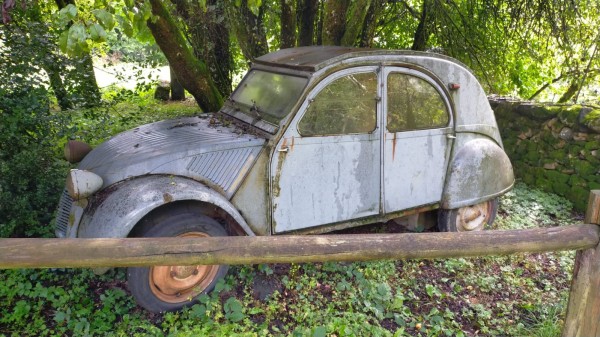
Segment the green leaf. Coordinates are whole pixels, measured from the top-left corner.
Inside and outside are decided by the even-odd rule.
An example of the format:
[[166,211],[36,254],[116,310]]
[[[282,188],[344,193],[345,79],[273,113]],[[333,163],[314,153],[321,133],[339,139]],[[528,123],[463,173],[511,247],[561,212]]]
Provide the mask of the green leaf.
[[87,33],[84,25],[80,23],[74,23],[70,28],[68,32],[67,47],[66,46],[67,53],[74,55],[80,55],[84,53],[89,52],[89,46],[86,40],[87,38]]
[[112,30],[113,29],[115,25],[115,21],[113,15],[104,9],[97,9],[92,12],[96,18],[100,23],[104,29],[108,30]]
[[102,42],[106,41],[107,36],[106,32],[103,27],[98,24],[95,24],[90,27],[90,36],[92,40],[98,42]]
[[72,4],[69,4],[60,11],[63,12],[63,9],[65,14],[71,21],[77,17],[77,13],[78,11],[76,6]]
[[59,27],[65,27],[75,19],[77,15],[77,7],[71,4],[70,4],[63,8],[55,15],[55,19]]
[[204,318],[207,311],[206,305],[196,304],[192,306],[190,314],[193,318]]
[[326,333],[327,331],[325,327],[323,326],[318,326],[313,329],[312,337],[326,337]]
[[130,38],[133,37],[133,28],[130,22],[126,18],[119,16],[117,16],[117,20],[119,24],[126,36]]
[[242,312],[242,306],[241,302],[234,297],[230,297],[225,303],[224,305],[225,317],[232,322],[236,322],[240,321],[244,318],[244,314]]
[[429,284],[427,284],[426,287],[426,293],[427,293],[429,297],[433,297],[434,291],[434,286],[433,286]]
[[64,322],[67,317],[67,313],[61,311],[57,311],[54,316],[54,320],[58,323]]
[[67,45],[68,41],[69,31],[66,31],[62,32],[58,40],[58,44],[60,49],[63,53],[67,53]]

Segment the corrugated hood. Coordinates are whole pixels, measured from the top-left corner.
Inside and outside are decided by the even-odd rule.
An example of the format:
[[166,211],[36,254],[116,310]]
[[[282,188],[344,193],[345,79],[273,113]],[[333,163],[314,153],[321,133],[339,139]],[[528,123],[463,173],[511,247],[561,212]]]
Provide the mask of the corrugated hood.
[[236,128],[223,126],[209,115],[199,116],[162,121],[141,126],[122,133],[103,143],[88,154],[79,165],[79,169],[91,171],[101,176],[104,181],[104,187],[128,178],[150,174],[167,174],[185,176],[217,186],[230,198],[241,179],[252,165],[267,140],[254,135],[245,134]]

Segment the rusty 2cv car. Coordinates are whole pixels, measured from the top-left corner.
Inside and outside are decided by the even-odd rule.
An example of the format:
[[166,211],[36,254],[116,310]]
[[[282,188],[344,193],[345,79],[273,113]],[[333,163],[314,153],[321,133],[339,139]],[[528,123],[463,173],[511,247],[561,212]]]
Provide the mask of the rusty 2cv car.
[[[72,141],[66,145],[65,154],[73,162],[81,161],[77,169],[71,170],[60,203],[56,223],[56,236],[73,238],[178,236],[191,237],[321,233],[426,212],[437,212],[438,228],[443,231],[473,231],[492,223],[496,213],[498,197],[510,189],[514,182],[512,167],[504,151],[494,115],[479,82],[465,66],[447,57],[429,53],[332,47],[303,47],[282,50],[257,58],[239,85],[218,113],[151,123],[120,134],[91,150],[85,144]],[[139,305],[151,311],[176,310],[191,304],[198,295],[211,290],[217,281],[225,275],[228,266],[163,266],[127,269],[128,285]]]

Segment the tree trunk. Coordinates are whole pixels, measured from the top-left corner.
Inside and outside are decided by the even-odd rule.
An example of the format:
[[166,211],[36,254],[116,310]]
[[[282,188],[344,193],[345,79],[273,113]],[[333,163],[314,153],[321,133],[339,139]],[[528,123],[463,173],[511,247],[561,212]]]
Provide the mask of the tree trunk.
[[173,69],[174,68],[170,67],[170,84],[171,100],[185,100],[185,90],[179,81],[176,74]]
[[563,95],[559,98],[558,103],[565,103],[572,99],[579,90],[581,83],[581,82],[578,78],[574,78],[571,82],[569,86]]
[[364,19],[364,23],[362,27],[361,38],[358,46],[363,47],[371,48],[373,45],[374,36],[377,25],[378,18],[381,12],[384,7],[384,0],[373,0],[371,5],[368,10]]
[[360,36],[363,30],[363,25],[364,25],[366,16],[372,5],[372,0],[354,0],[349,9],[348,17],[346,26],[341,41],[341,46],[353,46],[357,45]]
[[227,1],[228,15],[229,20],[237,38],[238,43],[244,56],[247,60],[251,61],[257,57],[268,53],[269,50],[263,20],[265,7],[264,3],[260,6],[258,15],[255,15],[248,6],[248,0],[241,0],[239,5],[236,5],[236,1],[230,0]]
[[179,15],[185,22],[188,30],[188,37],[193,50],[194,55],[199,59],[205,62],[211,74],[212,79],[222,95],[227,97],[231,92],[232,86],[231,75],[233,71],[233,62],[230,50],[230,34],[228,24],[223,18],[225,15],[224,3],[217,0],[210,0],[206,2],[206,7],[202,8],[198,2],[183,0],[172,0],[176,7]]
[[155,39],[158,45],[165,55],[177,77],[184,88],[190,92],[195,99],[200,107],[205,111],[216,111],[221,107],[223,99],[211,77],[211,75],[205,63],[197,59],[188,45],[188,42],[180,31],[174,18],[172,17],[163,1],[159,0],[150,0],[152,8],[152,12],[156,17],[156,21],[149,20],[147,24]]
[[281,11],[280,22],[281,27],[280,48],[281,49],[294,47],[296,44],[296,16],[295,5],[296,5],[294,0],[280,0]]
[[319,45],[323,45],[323,31],[325,12],[324,6],[324,2],[319,2],[318,9],[318,18],[316,28],[316,44]]
[[348,0],[341,0],[337,1],[329,1],[325,3],[324,12],[325,10],[322,36],[323,45],[340,45],[346,29],[346,18],[350,1]]
[[93,66],[93,61],[91,56],[88,52],[87,54],[80,56],[76,61],[79,74],[77,78],[79,88],[85,95],[83,103],[84,107],[93,107],[99,105],[101,101],[101,95],[97,84],[97,80],[95,74]]
[[313,45],[315,29],[315,20],[317,15],[318,9],[318,0],[299,0],[297,9],[298,13],[298,46],[308,46]]
[[415,32],[413,44],[411,48],[413,50],[422,51],[426,50],[429,33],[428,29],[429,25],[429,21],[431,17],[430,13],[432,5],[431,0],[423,0],[422,7],[421,16],[417,28]]
[[[89,52],[77,57],[73,57],[76,67],[77,74],[74,86],[83,94],[82,102],[84,107],[91,107],[99,105],[101,101],[101,95],[98,86],[93,66],[93,60]],[[75,0],[54,0],[59,10],[70,4],[76,5]]]
[[44,69],[48,75],[48,76],[52,90],[62,111],[67,110],[74,108],[71,101],[68,93],[64,86],[60,73],[53,65],[44,64]]
[[[68,110],[73,108],[73,104],[69,93],[65,87],[61,74],[61,64],[59,57],[55,51],[57,51],[56,45],[52,42],[46,39],[40,39],[39,44],[42,50],[42,55],[40,55],[41,65],[48,75],[50,84],[61,110]],[[37,3],[36,3],[31,7],[32,11],[32,19],[38,22],[42,22],[43,21],[41,13]]]

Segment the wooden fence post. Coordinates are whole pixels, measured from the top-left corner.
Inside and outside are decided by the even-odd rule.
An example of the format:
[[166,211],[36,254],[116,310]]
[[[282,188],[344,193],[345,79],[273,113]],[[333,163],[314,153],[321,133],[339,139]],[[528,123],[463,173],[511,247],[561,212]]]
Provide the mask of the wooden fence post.
[[[572,281],[566,317],[562,334],[563,337],[600,337],[600,244],[596,247],[577,251],[576,255]],[[593,190],[590,194],[587,210],[584,223],[600,225],[600,190]]]

